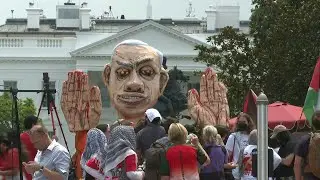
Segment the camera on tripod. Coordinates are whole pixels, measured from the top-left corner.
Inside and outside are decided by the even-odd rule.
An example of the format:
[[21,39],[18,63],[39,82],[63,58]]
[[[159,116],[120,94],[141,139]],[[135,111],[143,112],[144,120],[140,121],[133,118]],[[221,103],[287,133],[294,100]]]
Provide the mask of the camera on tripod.
[[48,73],[49,72],[44,72],[43,75],[43,81],[44,89],[42,98],[41,103],[39,108],[37,117],[39,118],[39,117],[43,103],[44,103],[44,99],[46,99],[47,111],[48,115],[48,119],[52,119],[51,120],[53,131],[53,136],[56,136],[56,130],[54,116],[54,113],[57,119],[58,123],[58,124],[60,127],[61,133],[62,133],[65,144],[68,151],[70,152],[68,146],[63,130],[61,121],[60,120],[57,110],[53,96],[56,91],[55,89],[50,89],[50,79]]

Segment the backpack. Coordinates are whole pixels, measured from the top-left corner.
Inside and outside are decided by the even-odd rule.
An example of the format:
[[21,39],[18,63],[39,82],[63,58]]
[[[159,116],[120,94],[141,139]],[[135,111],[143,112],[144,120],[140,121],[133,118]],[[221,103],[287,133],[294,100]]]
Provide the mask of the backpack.
[[320,178],[320,145],[319,147],[320,141],[320,133],[318,132],[314,133],[311,133],[309,148],[308,157],[307,155],[308,161],[308,166],[307,166],[309,171],[315,176],[319,178]]
[[159,170],[160,170],[161,162],[161,156],[166,153],[166,146],[158,142],[154,142],[149,149],[146,150],[144,154],[145,162],[145,180],[150,180],[148,179],[155,180],[160,180],[161,178]]
[[163,153],[167,150],[166,149],[165,145],[162,144],[158,142],[154,142],[151,146],[150,148],[145,151],[144,155],[146,166],[146,168],[151,169],[158,169],[160,168],[161,160],[161,153]]

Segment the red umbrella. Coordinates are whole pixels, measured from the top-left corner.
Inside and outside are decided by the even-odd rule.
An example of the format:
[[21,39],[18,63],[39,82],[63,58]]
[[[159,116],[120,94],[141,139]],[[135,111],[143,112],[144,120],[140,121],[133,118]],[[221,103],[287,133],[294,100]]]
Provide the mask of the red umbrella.
[[[296,106],[281,102],[276,102],[268,105],[268,126],[271,130],[272,129],[277,125],[281,124],[285,126],[289,129],[292,129],[297,123],[298,127],[303,128],[307,123],[306,118],[303,112],[303,108],[301,107]],[[229,125],[234,128],[237,118],[233,118],[229,120]]]

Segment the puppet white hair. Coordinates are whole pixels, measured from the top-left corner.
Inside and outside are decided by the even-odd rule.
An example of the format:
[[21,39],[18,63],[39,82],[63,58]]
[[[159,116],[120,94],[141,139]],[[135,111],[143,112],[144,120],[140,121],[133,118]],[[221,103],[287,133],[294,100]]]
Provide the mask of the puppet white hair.
[[123,45],[136,46],[148,46],[152,48],[158,55],[160,59],[160,64],[162,67],[163,59],[163,53],[158,50],[155,48],[142,41],[133,39],[128,39],[130,40],[125,40],[116,45],[114,49],[113,50],[112,57],[115,53],[115,51],[119,46]]

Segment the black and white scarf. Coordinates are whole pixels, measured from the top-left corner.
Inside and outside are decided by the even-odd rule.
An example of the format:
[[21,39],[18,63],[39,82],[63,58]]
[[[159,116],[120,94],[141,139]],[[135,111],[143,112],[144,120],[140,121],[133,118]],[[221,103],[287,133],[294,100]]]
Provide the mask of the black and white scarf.
[[99,166],[100,169],[101,167],[101,163],[104,159],[103,160],[103,155],[106,154],[105,148],[107,141],[107,139],[104,133],[100,130],[96,128],[92,128],[94,129],[90,129],[87,134],[86,146],[83,154],[82,155],[80,163],[83,169],[88,173],[96,178],[101,176],[98,170],[96,173],[96,171],[86,166],[86,164],[91,158],[95,158],[96,162]]
[[136,155],[136,135],[133,127],[120,125],[120,126],[115,127],[111,132],[110,137],[108,140],[108,145],[106,148],[106,153],[104,158],[105,160],[103,164],[103,168],[105,176],[109,177],[113,177],[112,172],[116,170],[117,169],[117,165],[121,163],[125,160],[125,158],[131,155]]

